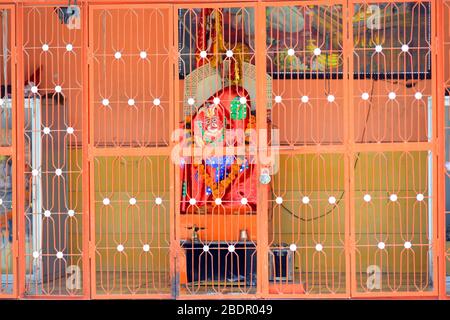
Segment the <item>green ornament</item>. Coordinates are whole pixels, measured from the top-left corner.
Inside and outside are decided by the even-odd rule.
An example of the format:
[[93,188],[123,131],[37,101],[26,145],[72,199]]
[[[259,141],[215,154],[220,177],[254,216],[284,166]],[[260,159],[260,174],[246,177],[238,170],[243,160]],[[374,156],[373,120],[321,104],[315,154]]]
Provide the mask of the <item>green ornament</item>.
[[186,182],[183,182],[182,191],[182,195],[184,198],[187,194],[187,186]]
[[240,101],[240,97],[236,96],[231,102],[231,119],[236,120],[242,120],[246,118],[247,118],[247,105],[246,103],[242,104]]

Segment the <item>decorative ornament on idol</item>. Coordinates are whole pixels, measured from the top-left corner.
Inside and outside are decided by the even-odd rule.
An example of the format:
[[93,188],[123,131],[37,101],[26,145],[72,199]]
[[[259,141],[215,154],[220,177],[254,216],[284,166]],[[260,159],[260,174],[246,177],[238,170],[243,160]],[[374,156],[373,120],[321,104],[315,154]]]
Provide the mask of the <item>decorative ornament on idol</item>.
[[268,168],[262,168],[261,171],[259,181],[260,179],[260,183],[266,185],[270,183],[271,179],[270,175],[269,170]]
[[[199,146],[203,146],[207,145],[213,147],[222,146],[225,141],[227,129],[233,129],[236,136],[240,132],[244,133],[248,126],[250,115],[250,109],[248,103],[241,103],[241,98],[249,99],[248,93],[242,88],[228,87],[221,90],[215,95],[209,98],[194,117],[193,119],[195,143]],[[227,140],[227,145],[231,142]]]
[[208,104],[208,103],[200,109],[194,120],[195,135],[194,135],[197,146],[204,146],[207,144],[213,146],[217,146],[222,144],[224,140],[225,134],[226,124],[226,120],[223,116],[223,112],[218,105],[214,104]]

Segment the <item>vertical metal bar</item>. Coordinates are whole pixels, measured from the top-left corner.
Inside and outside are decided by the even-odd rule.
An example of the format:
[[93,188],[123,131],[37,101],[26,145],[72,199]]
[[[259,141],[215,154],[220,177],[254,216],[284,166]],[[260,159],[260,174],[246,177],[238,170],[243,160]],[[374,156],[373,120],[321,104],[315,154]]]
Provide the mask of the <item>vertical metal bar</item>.
[[81,129],[82,127],[82,154],[83,158],[82,163],[82,180],[83,200],[82,237],[82,242],[83,290],[83,295],[86,299],[91,297],[90,278],[91,280],[90,269],[90,256],[89,252],[90,236],[90,197],[89,178],[90,174],[89,161],[89,145],[90,141],[89,137],[90,127],[89,122],[90,118],[89,83],[89,61],[88,56],[89,40],[88,25],[89,13],[88,4],[84,3],[81,10],[82,28],[82,63],[83,85],[83,112]]
[[[171,231],[173,228],[174,236],[172,251],[174,251],[174,262],[173,275],[175,279],[179,279],[180,272],[179,267],[180,255],[183,254],[180,247],[180,218],[179,214],[180,210],[180,200],[181,188],[179,171],[175,170],[174,179],[170,181],[175,184],[173,191],[175,194],[175,198],[172,204],[173,209],[173,213],[171,213],[172,220]],[[179,108],[182,108],[179,101],[180,93],[180,86],[178,78],[178,73],[174,71],[173,78],[173,86],[174,88],[173,93],[174,97],[173,104],[173,124],[176,129],[180,123]],[[176,4],[172,9],[172,16],[177,18],[173,20],[173,32],[174,36],[173,41],[173,49],[176,53],[176,60],[175,69],[177,65],[179,57],[178,54],[178,43],[179,39],[178,28],[178,12],[179,8]],[[179,170],[179,166],[175,164],[173,166]],[[178,280],[176,285],[179,286]],[[181,288],[177,288],[178,291]],[[174,288],[172,288],[173,293]]]
[[[257,108],[256,115],[256,123],[258,142],[258,153],[266,151],[260,148],[265,147],[269,148],[266,141],[260,141],[260,132],[268,129],[267,128],[266,75],[266,6],[258,2],[255,7],[256,12],[255,17],[255,50],[257,87],[256,96],[256,104]],[[269,185],[264,185],[257,182],[258,205],[257,206],[257,294],[268,295],[268,285],[269,274],[268,267],[268,205]],[[258,166],[258,172],[262,169]]]
[[[440,45],[439,32],[439,17],[437,1],[431,1],[431,50],[432,86],[431,90],[432,112],[432,133],[431,137],[432,141],[432,155],[431,159],[432,163],[432,177],[432,189],[431,193],[432,201],[432,232],[431,238],[432,262],[433,266],[432,275],[434,281],[433,286],[433,291],[439,295],[441,284],[439,272],[439,259],[442,255],[445,249],[445,241],[442,245],[439,240],[440,239],[439,230],[440,216],[444,215],[444,226],[445,224],[445,210],[442,210],[443,214],[439,211],[440,207],[439,203],[442,195],[442,191],[439,187],[440,181],[446,175],[441,172],[444,162],[439,161],[441,157],[440,136],[444,134],[444,130],[440,125],[444,117],[444,113],[441,109],[443,104],[444,95],[440,88],[443,84],[442,75],[443,66],[441,64],[439,52]],[[445,290],[445,277],[443,284]],[[445,239],[445,232],[442,237]]]
[[[432,179],[432,186],[431,195],[433,200],[432,203],[432,236],[431,240],[432,260],[433,269],[432,271],[433,291],[439,293],[439,288],[438,261],[441,251],[441,245],[438,239],[438,227],[439,219],[438,202],[440,198],[439,196],[438,183],[438,163],[440,155],[439,154],[438,142],[439,136],[443,132],[438,132],[437,113],[439,106],[438,100],[442,100],[444,97],[438,97],[438,90],[440,78],[438,74],[438,48],[437,15],[437,1],[433,0],[431,2],[431,31],[432,35],[431,39],[432,73],[434,75],[432,83],[432,145],[432,155],[431,159],[432,163],[432,176],[428,178]],[[437,282],[437,286],[433,283]]]
[[26,263],[25,254],[25,201],[25,178],[24,171],[25,165],[24,114],[24,69],[23,46],[23,4],[16,5],[17,11],[16,37],[17,59],[17,66],[16,89],[17,91],[16,106],[17,113],[16,118],[16,167],[15,169],[17,186],[22,186],[17,188],[16,197],[17,234],[18,238],[18,272],[16,281],[18,285],[18,297],[23,297],[25,293],[26,278],[25,273]]
[[18,256],[18,224],[17,198],[16,197],[18,188],[17,183],[17,156],[16,151],[17,137],[16,138],[17,131],[16,125],[17,111],[17,87],[15,86],[17,74],[17,61],[16,38],[16,20],[15,9],[14,5],[9,7],[10,17],[9,27],[11,31],[9,36],[11,43],[11,76],[12,98],[12,115],[11,124],[12,128],[11,135],[11,149],[12,147],[11,159],[13,167],[12,188],[12,201],[13,237],[12,268],[13,284],[11,296],[16,297],[18,293],[17,278]]
[[[173,6],[170,6],[168,10],[169,14],[169,46],[170,44],[169,53],[170,65],[169,76],[170,82],[174,85],[169,85],[169,141],[169,149],[172,150],[176,141],[171,136],[176,129],[178,116],[178,106],[177,102],[178,98],[176,95],[178,84],[177,78],[178,78],[177,70],[178,56],[178,51],[176,43],[178,42],[177,13]],[[174,299],[178,296],[179,287],[178,274],[176,266],[177,256],[177,243],[175,226],[176,212],[176,208],[175,204],[179,194],[178,192],[176,180],[179,180],[179,176],[177,173],[177,168],[176,164],[172,162],[169,155],[168,159],[169,163],[169,189],[170,193],[169,216],[169,229],[170,247],[169,251],[170,259],[170,275],[171,291]]]
[[88,84],[85,85],[88,89],[88,126],[87,131],[85,128],[85,136],[88,136],[87,151],[88,166],[87,169],[89,174],[87,175],[88,183],[89,204],[88,208],[89,216],[89,233],[88,252],[90,268],[90,294],[94,299],[96,295],[96,277],[95,254],[95,203],[94,164],[92,152],[93,148],[92,146],[94,142],[93,125],[93,116],[94,110],[92,98],[93,92],[93,69],[92,65],[93,29],[93,12],[94,8],[89,5],[87,9],[88,13],[88,30],[84,31],[88,33],[87,61],[88,73]]
[[433,87],[436,92],[432,99],[434,108],[434,119],[433,124],[435,124],[436,132],[433,136],[436,147],[434,167],[437,175],[434,180],[438,183],[435,193],[435,199],[434,203],[437,203],[437,220],[437,229],[435,233],[437,238],[436,243],[437,248],[435,250],[438,263],[437,267],[438,273],[434,275],[438,285],[439,299],[448,299],[446,291],[446,223],[445,200],[446,196],[445,183],[446,172],[444,164],[446,160],[445,149],[445,116],[445,83],[444,74],[445,66],[444,61],[445,47],[444,43],[445,39],[444,19],[445,1],[434,1],[434,8],[435,20],[436,35],[434,43],[436,52],[435,53],[436,58],[433,64],[435,73],[436,82]]
[[343,4],[343,57],[344,55],[343,80],[344,88],[348,88],[344,95],[344,143],[347,151],[344,156],[345,198],[345,240],[346,262],[346,292],[350,297],[356,289],[355,256],[355,245],[354,226],[355,206],[354,202],[355,194],[354,168],[353,164],[355,160],[354,145],[354,128],[353,83],[353,28],[352,24],[353,10],[353,1],[349,0]]

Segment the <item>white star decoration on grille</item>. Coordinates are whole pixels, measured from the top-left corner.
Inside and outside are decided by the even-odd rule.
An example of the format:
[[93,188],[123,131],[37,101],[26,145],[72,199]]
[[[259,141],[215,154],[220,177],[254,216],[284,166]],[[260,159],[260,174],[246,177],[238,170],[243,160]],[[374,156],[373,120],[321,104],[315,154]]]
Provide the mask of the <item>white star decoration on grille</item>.
[[362,99],[364,100],[368,100],[369,98],[369,94],[366,92],[364,92],[361,96]]
[[389,99],[392,100],[396,99],[396,93],[394,92],[390,92],[388,95]]
[[331,204],[335,204],[336,202],[336,198],[334,196],[330,196],[328,200],[329,203]]

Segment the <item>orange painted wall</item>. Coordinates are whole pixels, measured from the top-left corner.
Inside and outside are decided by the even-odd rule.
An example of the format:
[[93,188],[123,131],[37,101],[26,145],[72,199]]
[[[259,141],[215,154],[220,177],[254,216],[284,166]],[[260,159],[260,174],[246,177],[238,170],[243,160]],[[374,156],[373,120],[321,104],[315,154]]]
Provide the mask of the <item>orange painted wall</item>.
[[[142,37],[129,37],[134,31],[160,27],[163,31],[168,29],[166,11],[157,17],[138,16],[134,19],[109,12],[103,19],[104,12],[96,11],[92,48],[94,55],[93,64],[92,103],[94,107],[94,124],[95,140],[98,145],[128,144],[146,140],[152,143],[167,144],[169,136],[167,121],[170,110],[169,101],[170,82],[168,53],[169,39],[167,32],[142,33]],[[81,137],[82,80],[81,65],[81,33],[71,31],[59,22],[55,13],[26,8],[25,17],[29,16],[24,35],[25,45],[28,49],[24,53],[26,78],[35,71],[37,67],[42,66],[41,82],[39,86],[43,94],[54,92],[55,85],[61,85],[69,108],[68,123],[76,129],[78,144]],[[326,144],[343,142],[344,102],[342,80],[289,80],[273,80],[273,92],[287,98],[281,104],[273,104],[272,119],[274,126],[280,129],[281,144]],[[407,140],[424,141],[426,137],[427,120],[426,113],[426,99],[418,103],[414,98],[414,94],[418,89],[426,96],[431,94],[431,80],[421,80],[409,89],[404,84],[391,81],[354,80],[353,85],[354,89],[355,135],[361,139],[368,108],[360,98],[361,92],[371,92],[373,106],[368,117],[365,136],[365,142],[383,141],[390,142]],[[326,86],[337,99],[331,105],[326,102]],[[148,64],[141,61],[138,53],[144,49],[148,53]],[[397,93],[397,103],[389,102],[387,95],[391,90]],[[309,105],[304,107],[299,98],[305,94],[311,97]],[[105,109],[100,103],[105,96],[111,103],[111,109]],[[104,48],[114,48],[122,53],[122,60],[116,61],[113,50]],[[130,108],[127,103],[129,98],[135,99],[137,108]],[[47,23],[43,24],[37,19],[33,19],[37,15],[45,15]],[[183,81],[179,80],[180,94],[179,101],[183,100]],[[155,109],[153,105],[153,98],[161,99],[161,105]],[[42,44],[49,44],[49,52],[42,52]],[[72,52],[66,52],[66,46],[69,42],[74,48]],[[176,106],[181,116],[182,105]],[[56,83],[54,79],[62,79],[62,83]],[[104,29],[107,36],[102,36]]]
[[[32,8],[26,6],[24,9],[24,45],[24,77],[26,81],[31,77],[40,66],[41,74],[38,86],[40,95],[54,94],[54,89],[57,85],[61,86],[67,108],[67,125],[75,128],[75,138],[70,143],[76,145],[81,144],[82,122],[81,123],[82,109],[83,78],[82,75],[82,57],[81,46],[82,42],[80,30],[69,30],[66,25],[61,24],[56,13],[46,7],[42,8],[36,7]],[[49,50],[44,52],[42,48],[45,43],[49,46]],[[74,48],[69,52],[66,48],[69,43]]]

